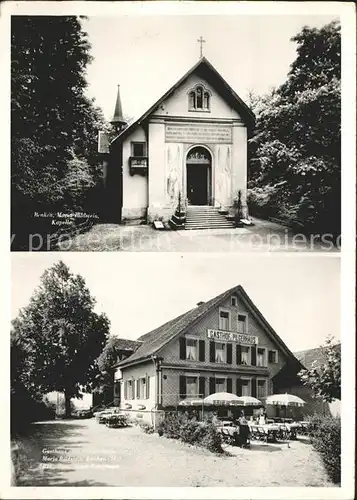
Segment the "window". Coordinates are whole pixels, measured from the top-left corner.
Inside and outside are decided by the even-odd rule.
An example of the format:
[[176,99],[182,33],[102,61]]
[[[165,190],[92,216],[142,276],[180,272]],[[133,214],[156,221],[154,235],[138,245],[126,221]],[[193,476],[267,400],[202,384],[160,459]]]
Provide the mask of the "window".
[[249,365],[251,364],[250,357],[250,347],[246,346],[241,346],[241,364],[244,365]]
[[226,392],[226,379],[224,378],[216,378],[215,381],[215,388],[216,392]]
[[264,348],[258,348],[257,351],[257,361],[256,365],[262,367],[266,366],[266,349]]
[[132,142],[131,144],[132,152],[132,156],[135,157],[145,157],[147,156],[146,147],[146,143],[144,142]]
[[198,377],[195,377],[190,376],[186,377],[186,395],[188,398],[191,397],[197,397],[199,390],[198,392],[197,380],[198,382]]
[[216,342],[215,345],[215,362],[221,363],[225,363],[225,344],[223,343]]
[[250,381],[246,379],[242,379],[241,382],[241,391],[242,396],[250,396]]
[[274,364],[276,364],[278,361],[278,352],[275,350],[269,350],[268,353],[268,362]]
[[194,111],[192,110],[209,111],[210,109],[210,92],[205,89],[203,85],[198,85],[195,89],[191,90],[188,95],[189,110]]
[[267,385],[266,380],[259,380],[258,378],[257,383],[257,396],[258,398],[262,398],[266,397],[267,393]]
[[237,307],[237,297],[233,296],[231,298],[231,306],[233,307]]
[[238,314],[238,333],[247,333],[247,319],[246,315],[240,314]]
[[196,108],[201,109],[203,108],[203,91],[202,87],[198,87],[196,91]]
[[197,340],[195,339],[186,338],[186,359],[196,361],[197,359]]
[[230,329],[230,312],[227,310],[220,309],[219,314],[219,329],[229,331]]

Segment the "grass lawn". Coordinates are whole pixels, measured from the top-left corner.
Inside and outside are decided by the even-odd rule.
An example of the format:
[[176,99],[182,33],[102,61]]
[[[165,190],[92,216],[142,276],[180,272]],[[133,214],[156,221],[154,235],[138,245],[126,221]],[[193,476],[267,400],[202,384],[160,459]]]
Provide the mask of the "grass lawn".
[[29,435],[17,441],[21,449],[19,466],[20,470],[18,486],[190,486],[198,487],[211,486],[295,486],[306,487],[317,486],[321,487],[334,486],[329,480],[318,455],[307,441],[292,441],[289,449],[286,443],[268,444],[268,445],[253,443],[251,449],[228,447],[229,456],[219,456],[202,449],[191,446],[153,434],[148,436],[138,427],[111,429],[92,420],[55,421],[34,424]]

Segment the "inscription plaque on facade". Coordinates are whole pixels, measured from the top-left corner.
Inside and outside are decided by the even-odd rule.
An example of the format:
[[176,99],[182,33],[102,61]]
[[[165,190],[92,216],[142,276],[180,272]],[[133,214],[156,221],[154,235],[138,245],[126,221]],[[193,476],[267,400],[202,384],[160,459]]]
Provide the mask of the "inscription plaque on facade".
[[243,334],[226,331],[207,329],[207,337],[218,340],[228,341],[232,341],[245,344],[258,344],[258,337],[253,335]]
[[195,143],[199,142],[206,143],[232,143],[232,128],[224,125],[200,124],[167,124],[165,128],[165,142]]

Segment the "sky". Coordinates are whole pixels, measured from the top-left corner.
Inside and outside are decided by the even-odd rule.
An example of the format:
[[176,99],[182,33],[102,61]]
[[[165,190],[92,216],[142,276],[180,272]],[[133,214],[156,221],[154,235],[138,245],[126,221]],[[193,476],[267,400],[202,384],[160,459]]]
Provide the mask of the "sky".
[[83,276],[91,293],[97,299],[96,312],[106,312],[111,323],[111,333],[124,338],[134,339],[192,308],[200,301],[206,301],[234,286],[241,284],[255,304],[278,334],[293,352],[321,346],[328,335],[340,339],[340,258],[331,255],[275,254],[232,254],[223,254],[127,253],[30,253],[11,253],[12,292],[11,297],[11,317],[16,318],[20,308],[26,306],[45,269],[62,259],[70,268],[72,272]]
[[286,80],[290,65],[296,57],[296,43],[289,40],[305,26],[320,27],[337,18],[330,15],[274,15],[168,15],[164,16],[150,15],[139,16],[133,15],[104,17],[94,16],[82,21],[84,30],[88,33],[92,48],[91,53],[94,58],[87,71],[88,94],[95,98],[108,120],[113,117],[117,87],[119,83],[124,115],[131,118],[137,118],[143,113],[195,64],[199,58],[199,45],[197,40],[201,35],[205,40],[203,53],[241,98],[246,99],[249,89],[261,94],[267,92],[271,87],[278,86]]

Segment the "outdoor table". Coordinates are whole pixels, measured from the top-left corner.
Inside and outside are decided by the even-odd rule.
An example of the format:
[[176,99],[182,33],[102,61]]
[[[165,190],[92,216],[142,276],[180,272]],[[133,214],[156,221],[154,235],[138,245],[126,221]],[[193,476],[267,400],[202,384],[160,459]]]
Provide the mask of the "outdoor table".
[[233,425],[231,421],[225,420],[223,420],[219,422],[219,426],[222,427],[232,426]]
[[231,438],[232,444],[240,446],[248,445],[246,444],[249,443],[249,433],[244,434],[240,432],[240,427],[239,425],[235,425],[230,422],[230,425],[221,425],[217,427],[218,432],[223,436],[227,437],[228,436]]
[[262,425],[257,424],[253,424],[249,423],[249,427],[251,431],[255,428],[256,429],[263,429],[264,433],[267,435],[267,439],[268,439],[273,442],[277,442],[277,435],[279,431],[279,427],[278,424],[260,424]]
[[290,438],[294,440],[297,439],[296,433],[297,435],[297,430],[301,428],[301,426],[299,423],[293,422],[291,423],[286,423],[276,424],[280,427],[281,426],[285,426],[288,430],[290,434]]
[[111,414],[106,417],[106,425],[109,427],[123,427],[127,425],[127,419],[126,415],[115,413],[117,414]]

